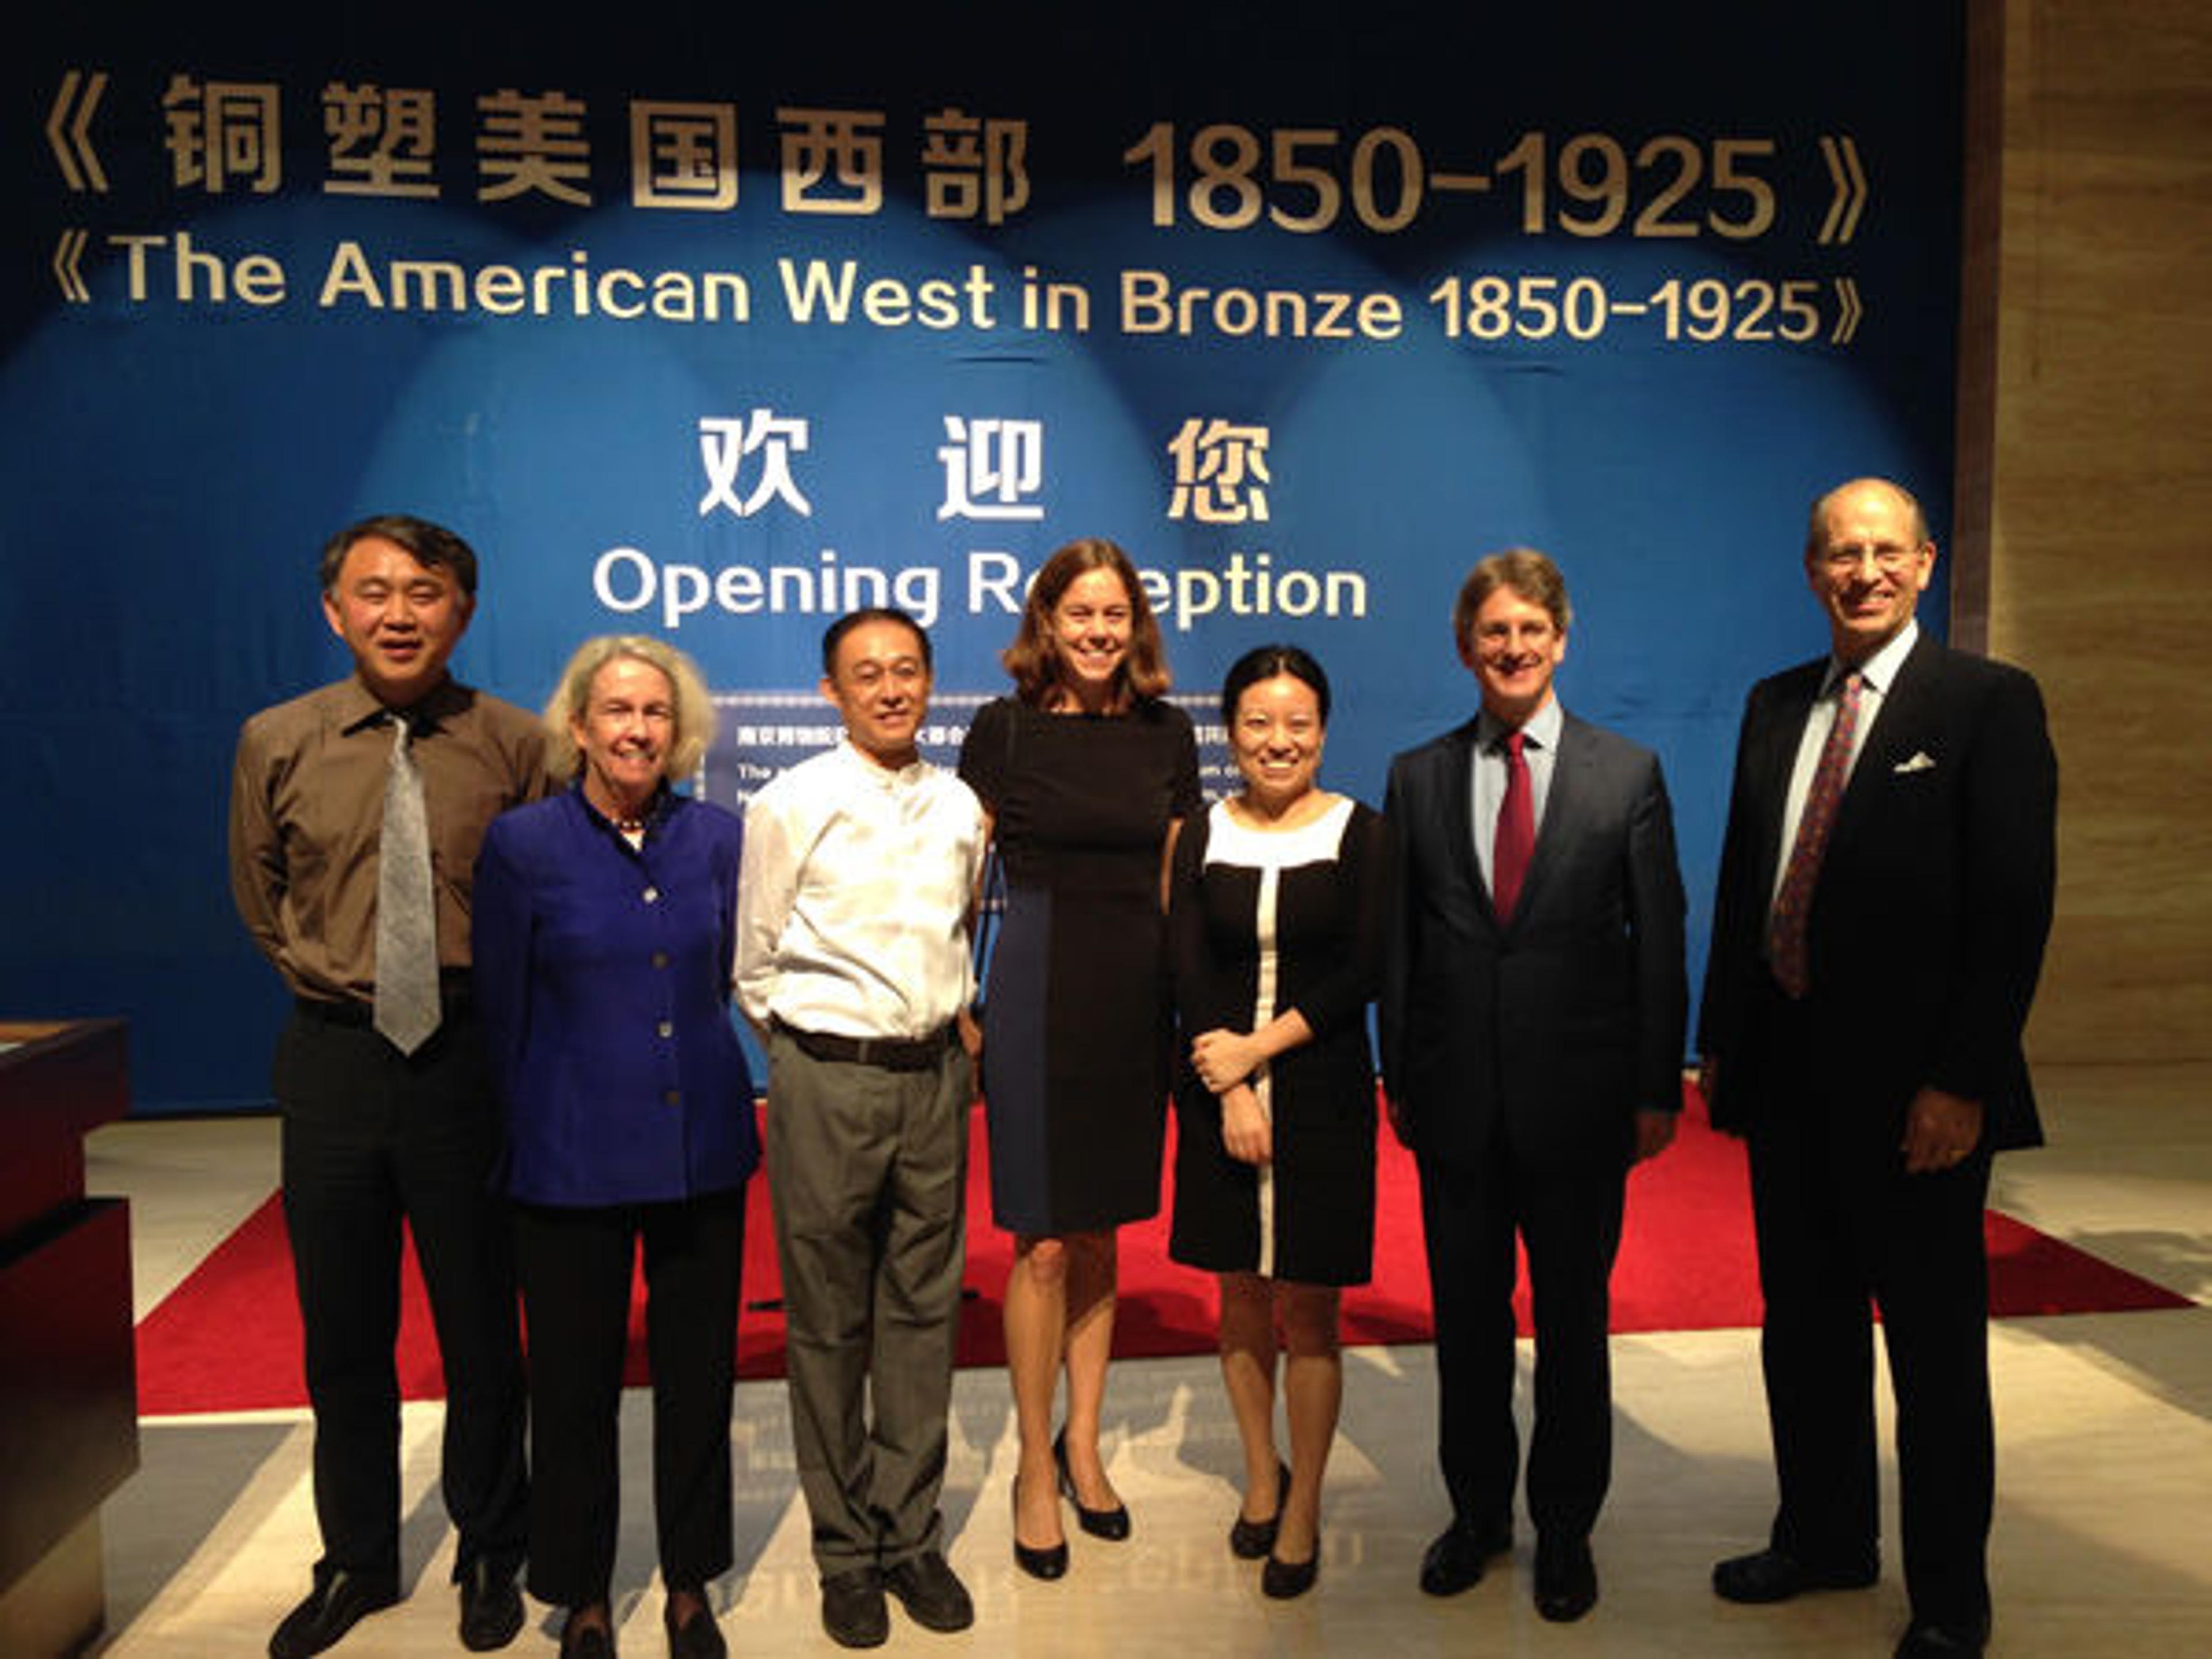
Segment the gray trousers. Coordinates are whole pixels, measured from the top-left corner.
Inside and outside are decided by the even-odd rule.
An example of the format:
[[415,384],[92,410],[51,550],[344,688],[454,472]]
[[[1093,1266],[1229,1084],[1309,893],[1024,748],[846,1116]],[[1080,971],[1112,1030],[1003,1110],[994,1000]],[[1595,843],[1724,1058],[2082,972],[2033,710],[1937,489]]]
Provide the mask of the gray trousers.
[[798,1478],[810,1511],[814,1559],[823,1577],[864,1565],[886,1567],[943,1545],[938,1502],[946,1462],[949,1405],[964,1258],[964,1195],[972,1066],[957,1045],[932,1069],[905,1073],[809,1057],[783,1031],[770,1032],[767,1158],[787,1329],[787,1374]]

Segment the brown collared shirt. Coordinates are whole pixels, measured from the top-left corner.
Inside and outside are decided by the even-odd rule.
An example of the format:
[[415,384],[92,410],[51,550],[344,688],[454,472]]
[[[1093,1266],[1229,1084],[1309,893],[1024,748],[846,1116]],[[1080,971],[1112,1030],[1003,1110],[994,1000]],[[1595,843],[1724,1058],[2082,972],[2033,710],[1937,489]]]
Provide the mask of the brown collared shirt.
[[[234,763],[229,813],[229,863],[234,901],[249,933],[297,994],[320,1000],[374,1000],[378,858],[387,771],[395,736],[389,713],[356,677],[262,711],[242,727]],[[471,890],[477,849],[488,823],[502,811],[553,792],[543,729],[534,715],[447,678],[410,710],[411,755],[422,776],[431,848],[440,961],[446,970],[465,970],[470,963]]]

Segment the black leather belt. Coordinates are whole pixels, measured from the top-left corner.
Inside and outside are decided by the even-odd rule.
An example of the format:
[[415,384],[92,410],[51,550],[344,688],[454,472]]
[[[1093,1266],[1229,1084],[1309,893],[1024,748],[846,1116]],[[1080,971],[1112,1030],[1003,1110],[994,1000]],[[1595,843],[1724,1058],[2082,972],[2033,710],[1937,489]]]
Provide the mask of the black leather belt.
[[957,1038],[957,1026],[951,1022],[927,1037],[917,1038],[860,1037],[805,1030],[777,1020],[774,1027],[811,1058],[827,1062],[866,1065],[902,1073],[933,1069]]
[[[372,1029],[374,1024],[374,1007],[370,1002],[358,1000],[329,1000],[295,994],[295,1007],[301,1016],[316,1023],[352,1029]],[[473,995],[466,974],[457,976],[441,976],[441,1013],[443,1020],[457,1020],[473,1014]]]
[[373,1023],[373,1007],[366,1002],[327,1000],[295,995],[294,1006],[301,1017],[316,1023],[356,1029],[368,1029]]

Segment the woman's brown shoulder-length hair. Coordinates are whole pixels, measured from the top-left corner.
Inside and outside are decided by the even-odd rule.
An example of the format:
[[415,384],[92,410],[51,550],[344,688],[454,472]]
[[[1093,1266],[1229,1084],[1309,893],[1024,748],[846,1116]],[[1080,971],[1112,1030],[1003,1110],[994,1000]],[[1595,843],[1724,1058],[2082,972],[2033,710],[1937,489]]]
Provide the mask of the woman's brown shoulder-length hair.
[[1000,654],[1001,663],[1014,680],[1020,701],[1034,706],[1042,704],[1060,682],[1060,661],[1051,628],[1052,613],[1070,585],[1090,570],[1109,569],[1120,578],[1131,604],[1131,646],[1120,673],[1131,700],[1155,698],[1168,690],[1171,682],[1158,623],[1132,561],[1118,544],[1103,538],[1083,538],[1060,547],[1048,559],[1031,585],[1016,638]]

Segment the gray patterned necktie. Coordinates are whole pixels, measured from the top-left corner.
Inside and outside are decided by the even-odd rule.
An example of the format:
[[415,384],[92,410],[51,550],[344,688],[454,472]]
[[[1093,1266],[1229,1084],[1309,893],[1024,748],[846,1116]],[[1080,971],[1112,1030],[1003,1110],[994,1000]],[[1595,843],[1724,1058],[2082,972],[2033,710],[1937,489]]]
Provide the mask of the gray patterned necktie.
[[409,749],[410,725],[405,715],[394,713],[395,738],[387,778],[380,852],[374,1027],[404,1054],[412,1054],[437,1028],[441,1020],[438,959],[430,855],[422,781]]

